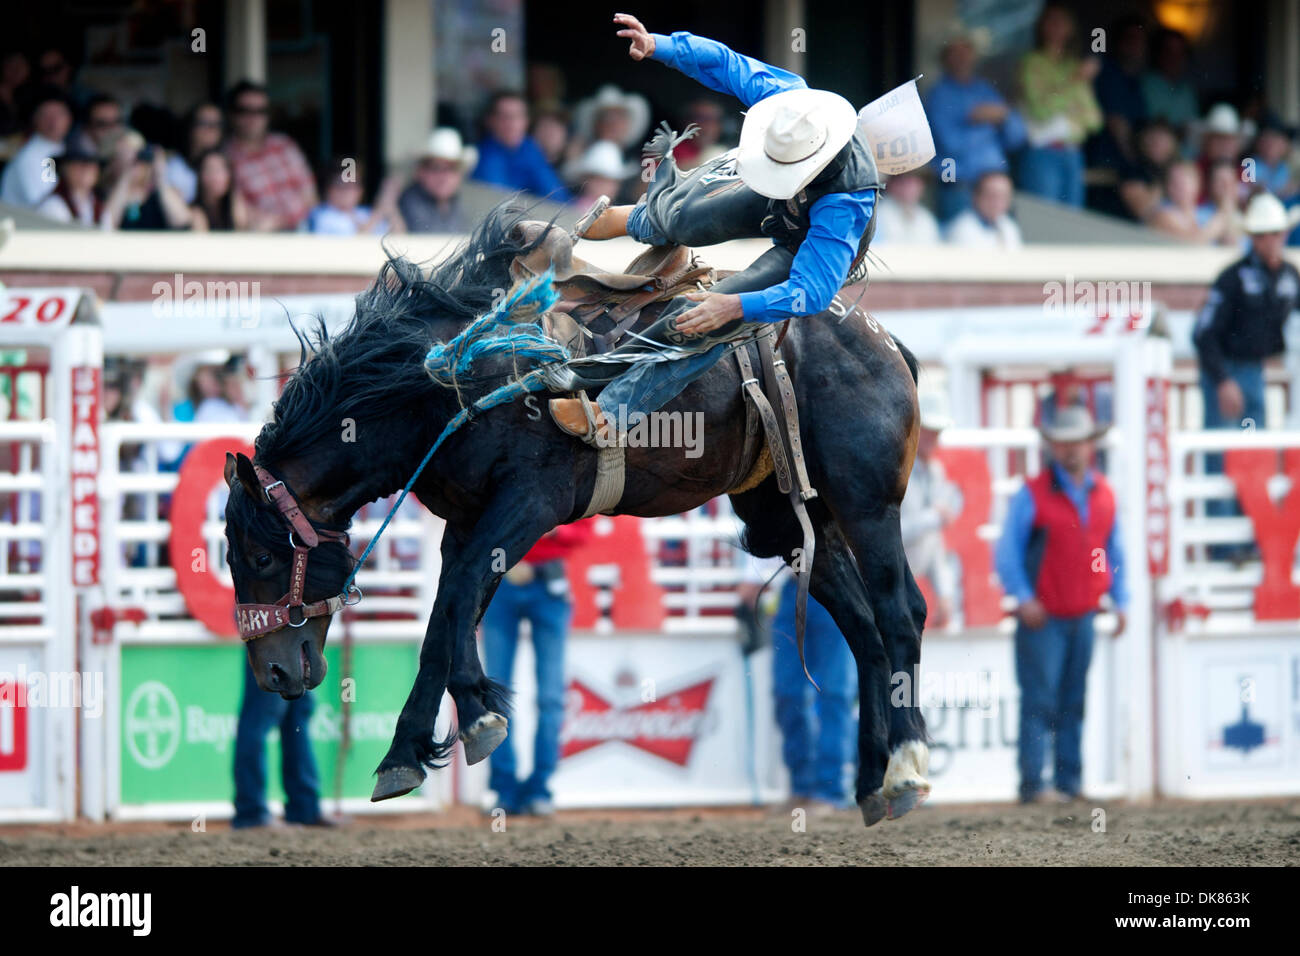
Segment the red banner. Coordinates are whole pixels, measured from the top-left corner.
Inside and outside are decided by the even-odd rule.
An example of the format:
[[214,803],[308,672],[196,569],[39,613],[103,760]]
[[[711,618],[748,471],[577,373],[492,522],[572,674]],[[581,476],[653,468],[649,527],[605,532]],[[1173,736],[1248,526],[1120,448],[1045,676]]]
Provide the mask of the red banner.
[[1242,509],[1251,520],[1257,545],[1263,562],[1263,578],[1255,593],[1255,616],[1257,620],[1291,620],[1300,618],[1300,590],[1292,581],[1292,570],[1297,541],[1300,537],[1300,449],[1292,448],[1281,452],[1283,469],[1291,481],[1290,492],[1276,505],[1268,492],[1269,481],[1278,471],[1278,451],[1274,449],[1238,449],[1225,451],[1224,470],[1234,483]]
[[1147,446],[1145,452],[1145,500],[1147,520],[1147,552],[1149,572],[1153,577],[1168,574],[1169,562],[1171,508],[1167,490],[1170,477],[1170,462],[1168,440],[1167,404],[1169,383],[1167,379],[1148,378],[1145,393],[1145,412],[1147,424]]
[[992,499],[991,479],[986,450],[941,447],[934,450],[949,480],[960,489],[963,504],[961,513],[944,530],[944,540],[948,547],[958,555],[962,566],[964,624],[971,628],[997,624],[1004,616],[1001,607],[1002,592],[994,576],[992,550],[989,543],[978,536],[978,529],[989,522]]

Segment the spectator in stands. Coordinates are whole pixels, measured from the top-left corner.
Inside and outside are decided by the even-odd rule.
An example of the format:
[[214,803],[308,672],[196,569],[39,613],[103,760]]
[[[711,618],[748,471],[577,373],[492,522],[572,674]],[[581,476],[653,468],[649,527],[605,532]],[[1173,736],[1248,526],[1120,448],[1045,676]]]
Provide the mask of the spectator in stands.
[[1240,199],[1243,185],[1241,178],[1242,170],[1240,165],[1234,161],[1221,159],[1214,162],[1209,169],[1209,182],[1206,201],[1201,204],[1198,211],[1211,216],[1221,211],[1224,219],[1224,228],[1215,241],[1217,245],[1242,246],[1243,253],[1249,244],[1245,237]]
[[577,189],[574,205],[580,216],[585,214],[603,197],[616,198],[623,181],[635,172],[637,166],[625,163],[617,145],[608,141],[599,141],[590,145],[575,165],[573,173]]
[[1138,16],[1128,16],[1113,25],[1109,32],[1111,47],[1094,82],[1094,93],[1103,116],[1104,126],[1090,145],[1090,159],[1095,165],[1118,170],[1123,166],[1137,161],[1137,133],[1146,119],[1146,107],[1142,92],[1142,79],[1146,66],[1147,41],[1145,20]]
[[1022,190],[1068,206],[1082,207],[1084,198],[1084,165],[1082,145],[1086,137],[1102,128],[1102,116],[1091,85],[1102,65],[1095,56],[1081,60],[1070,51],[1075,33],[1074,15],[1065,8],[1051,2],[1043,8],[1035,28],[1035,49],[1025,55],[1020,64],[1020,76],[1029,141],[1021,160],[1019,183]]
[[398,207],[408,230],[413,233],[467,233],[471,225],[461,205],[460,192],[466,171],[473,168],[477,161],[477,149],[464,144],[458,131],[447,126],[434,131],[416,165],[412,181],[398,197]]
[[579,102],[574,111],[575,137],[585,150],[595,143],[608,142],[615,144],[625,158],[638,158],[650,123],[650,107],[646,98],[634,93],[627,93],[608,83],[599,89],[595,95]]
[[269,99],[264,87],[244,80],[230,91],[229,98],[231,136],[226,148],[232,162],[237,187],[256,214],[253,219],[253,228],[263,230],[292,230],[300,224],[319,200],[309,165],[299,148],[287,135],[269,131]]
[[58,182],[53,192],[36,207],[36,213],[62,223],[78,223],[90,227],[104,225],[103,205],[96,191],[101,167],[98,154],[86,151],[80,144],[74,144],[55,160]]
[[1297,181],[1290,160],[1293,144],[1293,133],[1274,116],[1270,116],[1265,119],[1258,132],[1250,158],[1252,166],[1250,170],[1255,185],[1285,201],[1297,192]]
[[959,214],[950,222],[946,230],[946,241],[954,245],[978,248],[1011,250],[1021,248],[1022,242],[1019,226],[1009,215],[1014,194],[1011,178],[1004,172],[989,169],[977,179],[972,192],[972,206]]
[[25,54],[16,50],[10,50],[0,56],[0,138],[8,137],[21,131],[24,112],[20,105],[19,92],[27,82],[30,74],[30,64]]
[[479,143],[479,158],[471,178],[511,190],[522,190],[560,202],[568,202],[571,198],[537,145],[527,134],[528,122],[528,107],[520,93],[500,91],[491,96],[483,121],[484,132]]
[[37,73],[36,82],[54,87],[63,93],[71,109],[75,111],[81,110],[89,102],[92,92],[75,81],[75,70],[73,64],[63,50],[52,46],[42,51],[37,60]]
[[109,185],[103,211],[107,228],[126,230],[190,229],[195,216],[176,190],[166,182],[165,155],[161,149],[146,145],[139,133],[126,128],[113,146],[110,169],[117,178]]
[[192,226],[196,231],[241,231],[249,229],[252,216],[245,200],[235,187],[233,170],[229,157],[218,148],[214,147],[199,155],[195,163],[197,177],[195,198],[191,204]]
[[507,737],[491,755],[489,787],[496,793],[497,806],[509,812],[549,817],[555,811],[548,781],[558,765],[565,690],[564,675],[565,644],[573,609],[564,561],[591,537],[591,523],[583,521],[557,527],[541,539],[517,565],[507,571],[482,618],[484,668],[488,677],[509,687],[512,679],[521,623],[528,620],[536,665],[538,712],[532,773],[527,780],[518,780],[513,735]]
[[698,128],[695,136],[678,144],[674,151],[674,158],[681,169],[686,170],[713,159],[727,150],[723,142],[725,113],[723,106],[715,100],[708,98],[698,98],[687,104],[682,129],[693,124]]
[[1004,590],[1017,601],[1015,642],[1016,676],[1020,692],[1020,717],[1018,741],[1021,803],[1039,802],[1051,798],[1042,781],[1045,745],[1049,736],[1053,737],[1055,800],[1080,799],[1082,787],[1082,731],[1087,675],[1094,639],[1093,619],[1103,595],[1109,592],[1117,614],[1116,637],[1124,630],[1128,595],[1115,498],[1108,481],[1091,465],[1096,438],[1101,434],[1086,408],[1073,405],[1060,409],[1052,426],[1041,431],[1050,452],[1049,465],[1023,485],[1010,501],[995,564]]
[[936,147],[935,168],[938,181],[936,199],[938,219],[945,224],[970,206],[972,186],[984,172],[991,170],[1008,171],[1008,154],[1022,147],[1025,137],[1024,123],[993,86],[975,74],[977,51],[983,34],[963,31],[952,36],[942,49],[943,76],[926,95],[925,104]]
[[1208,200],[1211,183],[1210,170],[1215,163],[1226,162],[1236,164],[1240,157],[1242,149],[1240,119],[1236,110],[1229,104],[1221,103],[1215,105],[1207,114],[1201,129],[1201,141],[1197,163],[1202,179],[1202,201]]
[[206,392],[196,404],[193,419],[194,423],[235,423],[248,421],[248,401],[246,393],[246,383],[248,379],[248,366],[244,356],[237,354],[229,357],[215,372],[215,389],[210,382]]
[[1198,95],[1188,76],[1190,49],[1186,37],[1176,30],[1162,29],[1153,37],[1151,45],[1153,69],[1147,71],[1141,82],[1146,115],[1152,119],[1164,119],[1182,136],[1199,115]]
[[51,191],[58,182],[53,160],[64,152],[66,139],[72,126],[72,113],[65,94],[54,87],[46,86],[36,91],[30,101],[27,125],[31,135],[5,167],[0,179],[0,201],[34,209]]
[[69,142],[79,146],[82,151],[92,153],[106,159],[108,158],[113,144],[126,126],[121,104],[111,96],[97,94],[91,98],[86,108],[84,122],[75,128],[69,138]]
[[926,183],[919,170],[891,177],[877,205],[875,234],[872,240],[873,245],[906,244],[926,245],[940,243],[940,234],[936,217],[921,203]]
[[1122,169],[1119,190],[1120,198],[1128,215],[1140,222],[1146,222],[1161,203],[1164,195],[1163,188],[1168,167],[1178,159],[1179,143],[1172,127],[1163,118],[1147,121],[1137,136],[1137,160]]
[[1201,190],[1200,175],[1196,162],[1183,160],[1170,164],[1165,177],[1165,198],[1159,203],[1149,218],[1149,226],[1170,237],[1192,243],[1205,244],[1226,243],[1233,227],[1233,219],[1236,209],[1234,200],[1224,207],[1198,203],[1198,196]]
[[[211,151],[220,147],[223,131],[223,119],[220,107],[211,102],[199,104],[186,115],[181,150],[167,158],[167,180],[178,192],[187,203],[193,204],[198,193],[199,167],[200,160]],[[246,224],[238,228],[248,228]]]
[[312,210],[305,222],[305,229],[313,234],[342,236],[379,235],[405,232],[405,226],[397,207],[397,197],[401,182],[394,176],[387,177],[382,184],[373,207],[363,205],[362,167],[353,160],[340,158],[320,170],[320,182],[324,201]]
[[553,168],[560,168],[571,159],[569,122],[564,112],[557,109],[549,109],[535,114],[530,129],[530,134],[542,152],[548,164]]
[[[1192,340],[1200,362],[1200,381],[1204,404],[1204,427],[1210,429],[1262,428],[1266,425],[1263,361],[1285,352],[1284,328],[1300,303],[1300,272],[1281,256],[1286,232],[1296,223],[1276,197],[1262,192],[1251,199],[1247,208],[1244,225],[1252,246],[1247,254],[1218,275],[1197,318]],[[1235,501],[1207,501],[1206,512],[1213,517],[1239,514]],[[1242,552],[1227,545],[1214,545],[1209,549],[1212,560],[1227,560],[1243,557]],[[1206,474],[1222,473],[1222,455],[1206,454]]]
[[952,557],[945,545],[942,532],[962,511],[960,492],[947,480],[944,468],[935,455],[940,432],[951,424],[943,394],[926,388],[919,393],[920,429],[913,467],[899,515],[903,542],[909,567],[917,578],[928,580],[935,600],[928,610],[927,625],[934,628],[946,628],[952,619],[957,593],[957,580]]

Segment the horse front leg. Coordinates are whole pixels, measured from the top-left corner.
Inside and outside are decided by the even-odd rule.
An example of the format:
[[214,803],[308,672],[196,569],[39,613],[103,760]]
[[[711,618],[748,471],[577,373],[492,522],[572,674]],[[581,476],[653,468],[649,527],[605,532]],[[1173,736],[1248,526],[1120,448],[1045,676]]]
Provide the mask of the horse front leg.
[[[558,522],[544,509],[519,508],[520,501],[541,499],[535,489],[500,492],[465,540],[444,551],[444,561],[437,596],[421,650],[418,675],[398,720],[391,747],[379,767],[372,802],[408,794],[425,780],[425,768],[443,766],[454,750],[455,731],[444,741],[435,741],[433,731],[443,692],[451,688],[475,742],[475,755],[480,760],[504,738],[504,716],[484,705],[483,691],[496,707],[504,695],[490,687],[478,661],[475,631],[482,610],[506,569],[516,564],[538,539]],[[450,549],[454,561],[446,561]]]

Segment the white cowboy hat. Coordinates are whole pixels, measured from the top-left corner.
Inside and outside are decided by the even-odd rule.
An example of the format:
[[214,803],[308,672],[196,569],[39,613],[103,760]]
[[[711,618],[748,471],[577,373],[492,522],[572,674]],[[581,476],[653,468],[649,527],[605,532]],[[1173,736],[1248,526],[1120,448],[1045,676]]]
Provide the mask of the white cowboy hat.
[[920,417],[920,424],[923,429],[934,431],[940,431],[953,425],[953,421],[948,412],[948,403],[944,392],[928,389],[918,391],[918,402]]
[[419,154],[418,159],[435,158],[458,163],[462,170],[472,168],[477,162],[477,148],[465,145],[460,134],[455,128],[441,127],[432,132],[425,147]]
[[1206,115],[1202,128],[1203,133],[1208,134],[1237,135],[1241,134],[1241,125],[1237,111],[1230,104],[1220,103],[1212,107]]
[[1263,234],[1288,231],[1300,221],[1300,206],[1289,212],[1277,197],[1269,193],[1257,193],[1248,203],[1244,219],[1244,230],[1250,234]]
[[1073,404],[1057,408],[1053,421],[1040,426],[1040,432],[1045,439],[1056,442],[1072,442],[1092,440],[1104,434],[1109,426],[1098,426],[1086,406]]
[[627,149],[641,142],[650,124],[651,116],[650,106],[645,97],[632,93],[626,93],[614,85],[608,84],[601,87],[595,95],[580,102],[574,110],[574,124],[577,135],[580,139],[589,140],[593,137],[596,118],[603,109],[616,108],[626,111],[629,119],[628,130],[623,142],[616,144],[622,149]]
[[772,199],[784,200],[794,196],[818,175],[852,137],[857,125],[857,112],[848,99],[828,91],[795,88],[768,97],[749,107],[741,131],[738,155],[738,173],[744,183],[759,194]]
[[572,167],[572,178],[578,179],[587,176],[597,176],[617,180],[621,180],[631,175],[638,166],[624,161],[620,149],[615,143],[601,140],[591,145],[582,155]]

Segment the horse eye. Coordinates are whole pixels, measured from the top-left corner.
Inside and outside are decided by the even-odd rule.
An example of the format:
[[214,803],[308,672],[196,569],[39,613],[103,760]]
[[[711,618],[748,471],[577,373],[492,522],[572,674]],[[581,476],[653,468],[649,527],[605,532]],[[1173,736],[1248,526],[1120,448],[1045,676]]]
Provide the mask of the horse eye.
[[273,559],[270,553],[263,553],[257,557],[255,562],[258,570],[264,570],[272,564]]

